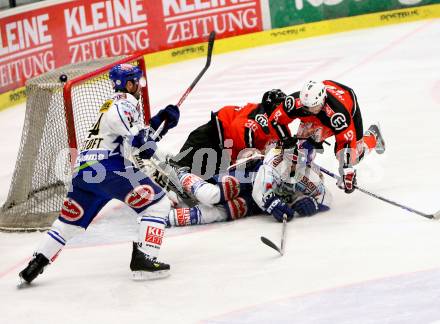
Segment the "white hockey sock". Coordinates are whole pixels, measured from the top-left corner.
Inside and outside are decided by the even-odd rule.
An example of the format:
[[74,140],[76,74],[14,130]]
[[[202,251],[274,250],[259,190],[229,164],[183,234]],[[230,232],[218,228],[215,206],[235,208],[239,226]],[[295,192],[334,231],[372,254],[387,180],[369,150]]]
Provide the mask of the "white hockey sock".
[[169,221],[171,226],[187,226],[192,225],[205,224],[227,220],[227,214],[225,209],[221,206],[198,205],[190,208],[177,208],[170,211],[169,216]]
[[163,238],[166,225],[166,222],[163,218],[150,216],[143,216],[140,221],[139,230],[139,237],[138,241],[139,245],[139,249],[144,253],[151,259],[155,259],[159,254],[162,243]]
[[226,221],[228,217],[226,212],[224,208],[220,205],[215,206],[199,205],[199,208],[201,213],[201,217],[200,224],[207,224],[215,222],[221,222]]
[[163,240],[166,224],[166,220],[170,211],[170,201],[165,195],[159,201],[145,210],[141,215],[139,227],[139,235],[138,239],[139,249],[149,257],[153,259],[158,257]]
[[66,242],[76,235],[80,233],[85,231],[85,229],[78,226],[73,225],[64,223],[57,219],[52,226],[45,236],[39,247],[37,248],[36,253],[41,253],[52,262],[54,261],[63,247],[65,246]]

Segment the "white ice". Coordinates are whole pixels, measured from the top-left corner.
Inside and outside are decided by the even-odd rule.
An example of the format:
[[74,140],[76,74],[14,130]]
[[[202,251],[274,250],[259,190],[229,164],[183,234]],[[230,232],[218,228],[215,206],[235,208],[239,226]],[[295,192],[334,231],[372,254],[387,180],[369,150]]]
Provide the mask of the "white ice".
[[[259,241],[259,236],[264,235],[278,243],[282,226],[269,217],[257,216],[234,222],[169,230],[159,258],[172,265],[172,275],[166,279],[148,282],[132,282],[129,277],[131,241],[136,235],[135,217],[118,203],[106,208],[85,235],[76,238],[35,282],[33,288],[16,290],[18,275],[44,234],[0,234],[0,323],[196,323],[440,323],[440,224],[377,200],[359,192],[347,195],[335,187],[334,180],[327,177],[326,181],[334,196],[333,210],[320,215],[288,223],[286,254],[282,257]],[[190,130],[207,121],[211,112],[227,104],[241,104],[258,101],[265,90],[277,88],[293,93],[308,78],[333,79],[351,86],[357,93],[366,129],[371,122],[380,121],[387,143],[387,152],[383,155],[372,154],[358,166],[358,184],[364,188],[430,214],[440,209],[440,138],[438,131],[440,116],[440,20],[426,20],[419,22],[351,32],[262,47],[214,56],[212,66],[183,104],[180,124],[162,141],[162,146],[171,151],[178,150]],[[153,106],[157,109],[178,100],[205,62],[201,59],[150,70],[148,75]],[[25,108],[19,107],[0,112],[1,139],[0,202],[6,198],[18,148]],[[335,172],[336,165],[332,150],[328,149],[318,162]]]

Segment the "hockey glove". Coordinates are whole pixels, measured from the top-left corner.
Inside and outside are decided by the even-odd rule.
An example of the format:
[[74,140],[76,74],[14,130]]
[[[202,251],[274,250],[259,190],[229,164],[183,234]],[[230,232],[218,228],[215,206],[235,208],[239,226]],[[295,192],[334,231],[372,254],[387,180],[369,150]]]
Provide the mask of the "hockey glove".
[[132,141],[132,146],[140,149],[139,157],[143,159],[150,159],[154,154],[157,148],[157,145],[155,141],[151,137],[148,129],[143,129],[139,131],[138,135],[135,136]]
[[296,212],[302,217],[315,215],[319,210],[318,204],[316,200],[312,197],[308,196],[303,196],[298,199],[295,202],[292,206],[292,209]]
[[268,116],[271,115],[274,110],[281,102],[285,100],[286,96],[284,92],[279,89],[272,89],[272,90],[265,92],[262,98],[262,99],[261,103],[265,111]]
[[272,193],[271,193],[263,198],[265,210],[273,216],[277,221],[282,222],[283,220],[283,216],[285,213],[287,217],[287,221],[289,221],[294,217],[294,213],[292,209],[291,208]]
[[160,135],[159,133],[160,138],[161,137],[166,134],[168,130],[175,127],[178,123],[180,116],[180,111],[178,107],[174,105],[169,105],[165,108],[160,110],[156,115],[152,117],[150,121],[150,125],[153,129],[157,130],[160,126],[163,121],[166,121],[165,126]]
[[355,190],[356,182],[357,184],[356,177],[356,172],[354,168],[350,167],[344,167],[342,170],[340,179],[338,182],[338,187],[342,189],[347,193],[351,193]]

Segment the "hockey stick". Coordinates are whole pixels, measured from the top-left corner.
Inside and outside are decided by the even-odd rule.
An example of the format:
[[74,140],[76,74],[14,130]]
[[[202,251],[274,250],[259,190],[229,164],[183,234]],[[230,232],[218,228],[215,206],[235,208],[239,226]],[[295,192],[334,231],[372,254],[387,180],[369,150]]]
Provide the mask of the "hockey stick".
[[[179,181],[172,176],[173,173],[175,173],[172,168],[166,171],[156,168],[161,176],[168,179],[162,181],[164,186],[173,191],[190,207],[194,206],[197,202],[184,191]],[[183,102],[194,88],[201,78],[205,73],[209,67],[211,63],[212,53],[216,34],[215,31],[212,31],[209,36],[206,62],[203,68],[190,85],[181,97],[176,105],[179,109]],[[159,140],[161,139],[160,134],[165,126],[167,120],[164,120],[152,136],[154,140],[158,139]]]
[[262,160],[264,157],[264,155],[257,153],[245,158],[240,159],[234,164],[230,165],[227,169],[228,171],[232,169],[237,168],[240,166],[247,164],[247,162],[252,161],[257,159]]
[[[355,184],[355,188],[360,191],[370,196],[388,203],[395,206],[399,207],[408,211],[429,219],[440,219],[440,210],[433,214],[428,214],[421,212],[409,207],[393,201],[373,193],[366,190],[356,185]],[[341,177],[329,171],[322,167],[315,164],[321,171],[322,172],[335,179],[337,180],[341,179],[339,178]]]
[[287,220],[287,216],[285,213],[283,216],[283,220],[281,236],[281,240],[280,247],[279,247],[274,243],[270,240],[263,236],[260,237],[261,241],[268,246],[279,252],[282,257],[284,255],[285,243],[286,236]]
[[215,31],[212,31],[209,36],[208,42],[207,57],[206,63],[204,67],[184,93],[181,97],[177,104],[179,108],[183,102],[207,70],[209,67],[211,63],[211,59],[213,50],[214,42],[216,34]]
[[[208,40],[208,44],[206,64],[181,97],[176,105],[176,106],[180,108],[180,107],[183,102],[194,88],[195,86],[210,66],[214,43],[216,34],[215,31],[212,31],[209,36]],[[160,136],[159,136],[165,126],[166,120],[164,120],[160,125],[151,138],[161,140]]]

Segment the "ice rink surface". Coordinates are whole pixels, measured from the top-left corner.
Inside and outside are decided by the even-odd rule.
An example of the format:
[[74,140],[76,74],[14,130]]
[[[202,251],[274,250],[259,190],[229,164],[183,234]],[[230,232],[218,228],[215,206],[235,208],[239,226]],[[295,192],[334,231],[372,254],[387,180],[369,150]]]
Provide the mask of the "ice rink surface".
[[[0,322],[5,324],[38,323],[278,323],[440,323],[440,223],[426,219],[357,192],[347,195],[335,187],[333,179],[325,178],[334,197],[333,210],[310,218],[298,219],[288,224],[286,254],[282,257],[259,241],[261,234],[279,243],[281,225],[268,216],[256,216],[234,222],[167,230],[160,259],[172,265],[172,274],[168,279],[146,282],[134,282],[129,279],[131,244],[137,233],[135,218],[127,209],[116,203],[106,208],[85,234],[74,239],[30,289],[17,290],[18,272],[24,267],[43,234],[0,234]],[[211,112],[227,104],[239,105],[259,101],[264,91],[274,88],[295,92],[307,78],[332,79],[348,85],[356,91],[364,119],[364,129],[372,122],[380,121],[387,144],[387,152],[383,155],[370,154],[358,167],[358,183],[366,189],[425,212],[434,212],[440,209],[440,137],[437,130],[440,117],[440,19],[344,33],[214,56],[211,68],[183,104],[180,124],[160,143],[170,151],[177,151],[191,129],[206,122]],[[151,70],[148,76],[154,110],[177,101],[205,63],[203,58]],[[5,201],[15,162],[25,110],[24,106],[0,112],[1,139],[0,202]],[[336,162],[330,148],[317,161],[327,168],[336,171]]]

